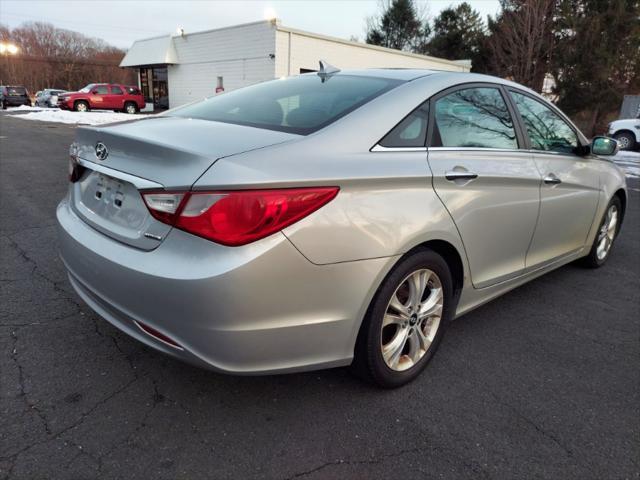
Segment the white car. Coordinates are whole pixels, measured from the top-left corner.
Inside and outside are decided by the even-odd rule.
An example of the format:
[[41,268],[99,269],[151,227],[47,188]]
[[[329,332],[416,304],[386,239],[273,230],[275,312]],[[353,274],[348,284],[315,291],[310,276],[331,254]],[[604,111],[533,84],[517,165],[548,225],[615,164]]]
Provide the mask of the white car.
[[610,123],[608,127],[608,136],[615,138],[618,142],[621,150],[632,150],[636,148],[640,148],[640,118],[634,119],[621,119]]

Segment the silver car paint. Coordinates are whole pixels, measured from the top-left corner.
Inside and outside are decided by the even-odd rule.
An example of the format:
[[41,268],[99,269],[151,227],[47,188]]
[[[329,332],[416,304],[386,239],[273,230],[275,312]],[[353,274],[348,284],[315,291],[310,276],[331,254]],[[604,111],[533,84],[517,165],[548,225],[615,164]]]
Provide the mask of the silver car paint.
[[[378,140],[422,101],[452,85],[483,81],[523,88],[507,81],[479,75],[398,71],[397,76],[416,77],[315,134],[303,137],[249,128],[178,118],[158,118],[80,131],[76,147],[83,159],[96,161],[92,148],[98,140],[110,146],[110,155],[102,169],[119,177],[124,172],[173,188],[216,189],[321,185],[338,185],[341,189],[339,196],[317,212],[277,234],[243,247],[225,247],[173,229],[154,250],[146,252],[105,236],[79,217],[67,198],[58,207],[62,255],[75,288],[90,306],[112,323],[147,344],[185,360],[223,371],[239,373],[271,373],[350,364],[358,330],[367,308],[380,283],[403,253],[430,240],[445,241],[455,248],[463,262],[464,280],[457,311],[458,316],[529,280],[587,253],[605,208],[614,191],[625,188],[624,177],[613,163],[598,158],[587,161],[600,186],[591,219],[581,232],[566,233],[571,243],[582,237],[579,249],[529,265],[525,252],[513,246],[535,238],[536,194],[527,193],[523,201],[521,185],[535,192],[535,171],[543,165],[532,152],[448,152],[436,149],[376,150]],[[474,242],[487,239],[486,225],[465,214],[465,209],[496,211],[501,217],[493,234],[510,258],[502,258],[493,244],[485,246],[495,262],[470,260],[483,252]],[[442,185],[442,171],[468,161],[484,173],[486,184],[501,190],[489,194],[477,184]],[[180,342],[184,350],[173,349],[143,333],[132,321],[142,321]],[[593,186],[577,175],[568,185],[574,189],[558,197],[594,199]],[[500,179],[500,165],[511,165],[506,179]]]

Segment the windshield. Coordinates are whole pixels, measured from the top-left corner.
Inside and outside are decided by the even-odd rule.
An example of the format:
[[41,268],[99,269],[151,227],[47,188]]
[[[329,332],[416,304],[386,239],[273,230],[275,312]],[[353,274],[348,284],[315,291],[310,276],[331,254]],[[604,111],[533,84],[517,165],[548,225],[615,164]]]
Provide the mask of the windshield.
[[94,86],[94,84],[90,84],[86,86],[79,90],[79,92],[84,93],[89,93],[92,89]]
[[197,103],[173,110],[168,115],[244,125],[306,135],[324,127],[376,97],[402,83],[402,81],[384,78],[340,75],[331,76],[323,82],[321,76],[311,74],[266,82],[219,95]]

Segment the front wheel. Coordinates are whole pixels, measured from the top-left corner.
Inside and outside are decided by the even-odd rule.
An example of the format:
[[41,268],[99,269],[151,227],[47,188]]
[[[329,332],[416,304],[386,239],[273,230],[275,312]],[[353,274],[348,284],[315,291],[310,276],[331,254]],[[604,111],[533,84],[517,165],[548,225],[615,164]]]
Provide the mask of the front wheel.
[[620,199],[615,195],[608,205],[600,225],[590,252],[583,260],[584,265],[591,268],[597,268],[603,265],[609,257],[613,244],[619,231],[622,217],[622,209]]
[[448,320],[452,318],[454,313],[453,286],[451,274],[447,264],[441,256],[430,250],[420,250],[403,259],[386,278],[375,296],[364,320],[358,338],[352,367],[358,375],[382,387],[393,388],[406,384],[416,378],[426,366],[438,347]]
[[90,108],[88,103],[84,101],[79,101],[75,103],[74,108],[77,112],[87,112],[91,109]]

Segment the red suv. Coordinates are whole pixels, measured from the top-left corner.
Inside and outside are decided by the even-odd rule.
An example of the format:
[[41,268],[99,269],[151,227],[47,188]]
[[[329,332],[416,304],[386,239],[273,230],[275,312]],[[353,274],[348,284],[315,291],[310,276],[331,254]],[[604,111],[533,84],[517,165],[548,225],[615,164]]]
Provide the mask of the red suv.
[[119,84],[90,84],[76,92],[68,92],[63,94],[58,97],[58,106],[63,109],[84,112],[94,109],[102,109],[120,111],[133,114],[136,113],[145,106],[145,101],[143,96],[138,87]]

